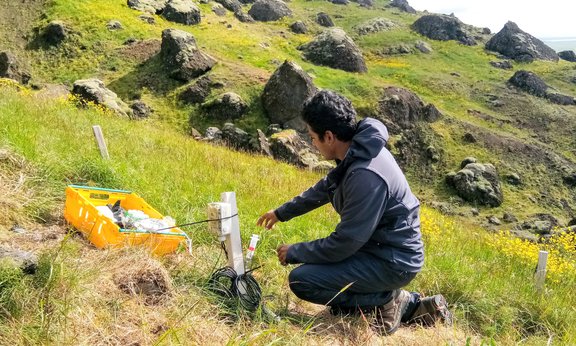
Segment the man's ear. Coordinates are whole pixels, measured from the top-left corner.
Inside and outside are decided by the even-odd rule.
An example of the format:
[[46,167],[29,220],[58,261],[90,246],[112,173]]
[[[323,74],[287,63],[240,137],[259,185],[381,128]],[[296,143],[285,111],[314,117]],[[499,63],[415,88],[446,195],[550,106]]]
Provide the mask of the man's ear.
[[335,135],[331,131],[327,130],[324,135],[324,141],[328,143],[328,144],[332,144],[335,140],[336,139]]

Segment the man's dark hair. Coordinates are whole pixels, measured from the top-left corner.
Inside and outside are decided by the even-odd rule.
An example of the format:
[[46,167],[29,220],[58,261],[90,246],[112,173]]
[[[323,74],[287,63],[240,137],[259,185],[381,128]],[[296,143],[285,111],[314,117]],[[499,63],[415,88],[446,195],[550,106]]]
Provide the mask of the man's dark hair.
[[357,126],[356,119],[356,112],[348,99],[341,95],[332,91],[326,90],[321,90],[305,102],[301,114],[303,119],[318,136],[323,142],[325,131],[331,131],[340,141],[350,141],[354,135]]

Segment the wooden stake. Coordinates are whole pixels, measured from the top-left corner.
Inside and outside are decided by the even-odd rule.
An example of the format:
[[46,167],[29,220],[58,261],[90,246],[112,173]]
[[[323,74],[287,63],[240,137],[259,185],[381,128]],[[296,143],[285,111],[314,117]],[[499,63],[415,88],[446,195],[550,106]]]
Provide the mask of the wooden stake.
[[94,135],[96,139],[102,158],[107,159],[109,159],[109,156],[107,148],[101,127],[98,125],[94,125],[93,128]]
[[535,286],[537,291],[541,293],[542,291],[543,293],[545,279],[546,275],[547,260],[548,256],[548,252],[546,251],[540,251],[539,253],[539,257],[537,266],[534,278],[535,280]]

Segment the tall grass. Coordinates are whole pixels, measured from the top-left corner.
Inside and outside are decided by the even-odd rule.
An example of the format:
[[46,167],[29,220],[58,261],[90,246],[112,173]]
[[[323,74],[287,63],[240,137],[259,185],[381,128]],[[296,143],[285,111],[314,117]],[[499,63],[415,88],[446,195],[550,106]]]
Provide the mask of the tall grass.
[[[166,257],[162,261],[175,281],[172,298],[162,307],[149,307],[137,298],[129,298],[104,279],[115,270],[122,271],[122,257],[138,264],[142,257],[130,251],[96,250],[79,237],[66,237],[60,247],[45,253],[38,274],[14,281],[14,272],[1,271],[0,300],[10,315],[0,327],[0,340],[17,340],[21,344],[89,344],[97,334],[102,342],[119,343],[137,340],[145,344],[229,343],[234,344],[281,344],[367,343],[371,335],[362,319],[337,319],[323,316],[289,294],[286,279],[289,268],[278,265],[274,251],[278,244],[296,242],[326,236],[337,221],[337,215],[327,206],[267,232],[254,227],[259,214],[297,194],[321,177],[316,173],[300,170],[264,157],[253,156],[195,141],[157,121],[131,121],[119,118],[98,108],[78,109],[67,101],[42,101],[28,95],[4,88],[0,100],[0,146],[8,146],[43,173],[43,180],[33,187],[49,191],[52,210],[57,210],[62,205],[65,185],[75,183],[134,190],[163,213],[173,216],[180,222],[204,219],[206,203],[220,200],[220,192],[236,191],[243,239],[247,241],[253,232],[262,235],[256,262],[263,265],[255,274],[263,288],[269,306],[283,317],[282,322],[271,322],[262,317],[253,318],[240,312],[226,312],[203,288],[203,283],[214,268],[224,263],[214,238],[201,227],[187,229],[194,242],[194,255],[190,258],[183,253]],[[458,224],[424,207],[423,229],[426,245],[426,267],[409,288],[427,294],[444,293],[456,313],[456,326],[441,333],[429,330],[409,330],[379,341],[406,345],[416,337],[415,345],[427,340],[434,344],[465,343],[467,338],[482,343],[512,344],[516,343],[541,344],[552,340],[558,344],[570,345],[576,343],[576,302],[572,293],[576,278],[573,253],[564,256],[572,265],[548,280],[544,295],[535,292],[532,280],[534,264],[529,257],[506,252],[485,231],[463,224]],[[100,157],[90,129],[94,123],[102,126],[111,157],[107,162]],[[14,296],[16,282],[22,285]],[[122,330],[130,332],[123,338]]]

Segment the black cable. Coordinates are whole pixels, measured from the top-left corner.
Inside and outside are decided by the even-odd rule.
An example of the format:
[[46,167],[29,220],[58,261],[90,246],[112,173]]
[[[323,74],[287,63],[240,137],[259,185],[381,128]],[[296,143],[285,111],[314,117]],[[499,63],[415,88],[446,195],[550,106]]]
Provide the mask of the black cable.
[[235,299],[237,299],[238,303],[245,309],[249,311],[255,311],[260,305],[262,297],[262,292],[260,287],[251,273],[251,271],[240,275],[238,275],[234,269],[228,266],[219,269],[213,273],[208,282],[208,288],[213,292],[227,299],[227,303],[231,303]]
[[170,229],[174,228],[178,228],[188,226],[197,224],[210,222],[215,221],[219,221],[229,219],[238,216],[238,213],[235,214],[227,217],[226,217],[215,219],[209,219],[193,222],[177,225],[172,226],[155,230],[154,232]]

